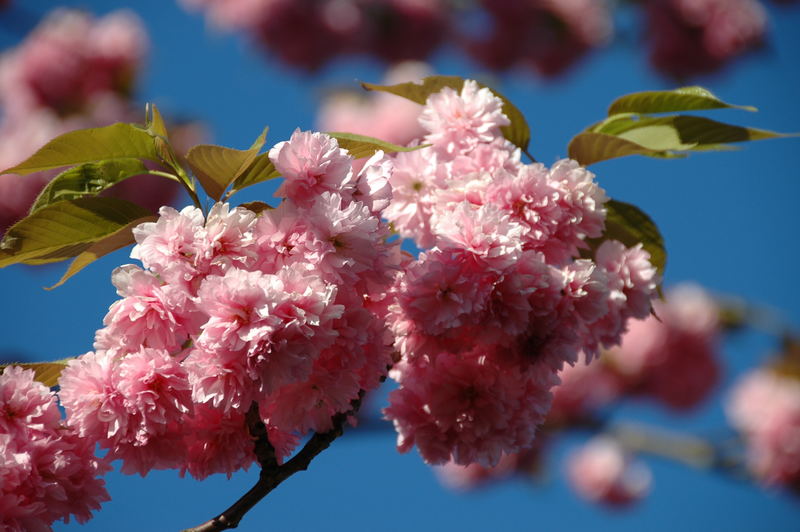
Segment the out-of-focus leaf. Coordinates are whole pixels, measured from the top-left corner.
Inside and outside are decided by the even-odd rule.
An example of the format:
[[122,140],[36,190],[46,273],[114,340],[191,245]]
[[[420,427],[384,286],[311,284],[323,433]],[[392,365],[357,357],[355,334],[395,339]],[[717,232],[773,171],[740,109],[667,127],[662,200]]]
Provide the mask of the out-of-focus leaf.
[[234,182],[232,188],[235,192],[249,186],[265,181],[279,177],[281,174],[275,169],[274,165],[269,158],[267,152],[256,157],[251,164]]
[[413,151],[427,146],[404,147],[372,137],[349,133],[341,132],[329,132],[328,135],[336,139],[340,147],[348,151],[351,156],[355,159],[372,156],[377,150],[382,150],[386,153]]
[[77,256],[86,251],[95,243],[113,234],[129,224],[153,213],[128,201],[109,197],[86,197],[57,202],[42,208],[9,228],[0,243],[0,268],[16,263],[39,264],[54,262]]
[[20,363],[12,363],[0,365],[0,373],[10,366],[19,366],[25,369],[33,370],[35,374],[34,376],[35,380],[51,388],[57,385],[61,372],[73,358],[68,358],[57,361],[47,362],[38,362],[32,363],[28,362]]
[[133,221],[106,237],[90,245],[90,247],[75,257],[65,273],[57,283],[46,289],[51,290],[65,283],[68,279],[99,258],[124,247],[134,243],[135,239],[132,230],[140,224],[144,223],[157,221],[158,216],[147,216]]
[[[462,89],[465,79],[455,76],[431,76],[423,79],[420,83],[410,82],[387,86],[362,82],[361,84],[365,89],[392,93],[424,105],[430,95],[441,91],[444,87],[448,87],[458,92]],[[502,127],[501,130],[505,138],[524,151],[527,149],[530,139],[530,129],[524,117],[517,107],[512,104],[508,99],[497,91],[490,88],[494,94],[503,101],[503,111],[510,121],[510,125]],[[487,86],[478,83],[482,88]]]
[[756,111],[756,107],[729,104],[721,100],[705,88],[697,86],[691,86],[665,91],[648,91],[633,93],[620,97],[611,104],[608,111],[609,116],[621,113],[660,113],[731,108],[752,111]]
[[38,196],[30,210],[32,213],[50,204],[60,201],[98,194],[121,181],[133,176],[147,173],[148,170],[140,160],[129,158],[115,159],[81,164],[63,172],[50,181]]
[[131,124],[117,123],[109,126],[72,131],[59,136],[51,140],[30,157],[16,166],[0,171],[0,174],[11,173],[24,175],[40,171],[92,162],[122,158],[148,159],[157,162],[159,158],[153,137],[145,130]]
[[248,150],[240,150],[214,145],[198,145],[190,149],[186,157],[187,162],[205,190],[214,200],[219,200],[227,187],[246,172],[253,163],[264,144],[267,128],[263,132]]

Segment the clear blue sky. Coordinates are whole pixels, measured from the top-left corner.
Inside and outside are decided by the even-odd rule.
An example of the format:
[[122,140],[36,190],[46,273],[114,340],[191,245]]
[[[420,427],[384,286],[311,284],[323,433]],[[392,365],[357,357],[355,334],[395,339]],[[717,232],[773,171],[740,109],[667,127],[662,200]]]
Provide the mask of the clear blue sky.
[[[465,496],[442,489],[415,452],[398,455],[392,432],[349,433],[313,462],[310,470],[289,480],[248,515],[238,530],[529,530],[544,531],[594,528],[630,531],[761,530],[800,530],[800,504],[787,495],[762,491],[746,484],[650,459],[655,476],[654,492],[642,504],[625,513],[611,512],[585,504],[570,493],[563,480],[561,456],[580,436],[555,447],[544,484],[533,486],[518,480]],[[716,292],[738,295],[775,309],[795,325],[800,324],[800,288],[797,283],[800,180],[796,154],[800,153],[800,139],[757,142],[739,152],[702,154],[678,161],[632,158],[595,165],[599,180],[612,197],[637,204],[652,215],[664,234],[669,252],[666,283],[694,279]],[[240,37],[209,33],[201,16],[186,14],[173,0],[63,2],[102,13],[128,6],[145,20],[153,48],[138,93],[139,101],[154,101],[166,114],[196,117],[208,123],[218,144],[247,147],[265,125],[270,125],[270,142],[286,139],[294,127],[311,128],[318,98],[326,85],[380,80],[380,66],[365,61],[336,63],[313,78],[265,60]],[[113,266],[128,261],[124,253],[117,253],[93,265],[53,293],[41,290],[58,279],[63,266],[41,268],[13,267],[0,271],[3,292],[0,349],[34,360],[57,359],[86,352],[115,293],[108,279]],[[567,77],[548,84],[524,72],[499,78],[499,87],[526,115],[533,131],[531,152],[546,164],[564,156],[569,138],[602,115],[611,99],[626,92],[672,86],[649,71],[636,43],[618,44],[588,60]],[[255,470],[227,479],[221,477],[201,482],[178,478],[174,472],[158,472],[144,479],[112,473],[106,480],[113,499],[84,527],[56,524],[56,530],[110,531],[175,530],[200,523],[225,508],[255,481]],[[800,131],[800,9],[771,8],[770,42],[764,51],[737,64],[720,77],[697,80],[728,101],[758,106],[759,114],[731,111],[717,115],[720,119],[782,131]],[[725,434],[725,426],[718,399],[688,418],[675,418],[654,407],[639,404],[623,408],[618,415],[688,429],[700,434]],[[725,350],[725,387],[744,368],[764,358],[772,345],[767,337],[749,335],[728,343]],[[474,75],[474,66],[452,54],[442,54],[434,61],[439,74]],[[0,13],[0,45],[14,44],[24,32],[25,20]],[[41,14],[55,3],[42,0],[14,0],[30,14]],[[241,200],[272,195],[266,187]]]

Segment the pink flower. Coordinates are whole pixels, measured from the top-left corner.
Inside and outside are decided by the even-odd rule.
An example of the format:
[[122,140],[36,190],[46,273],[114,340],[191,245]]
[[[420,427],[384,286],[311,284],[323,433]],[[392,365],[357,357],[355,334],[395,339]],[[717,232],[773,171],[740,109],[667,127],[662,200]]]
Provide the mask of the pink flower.
[[201,211],[197,207],[187,206],[179,212],[170,207],[162,207],[159,211],[159,219],[155,222],[144,223],[134,228],[133,233],[137,243],[131,252],[132,258],[141,260],[144,266],[160,276],[167,282],[189,287],[196,277],[201,273],[198,269],[198,259],[204,255],[200,240],[205,221]]
[[187,419],[183,432],[186,451],[186,458],[179,473],[183,476],[188,472],[197,480],[202,480],[215,473],[224,473],[230,478],[233,473],[242,469],[248,469],[251,464],[255,462],[254,443],[246,425],[244,412],[226,412],[208,405],[199,404],[195,406],[194,416]]
[[395,169],[389,180],[393,190],[391,203],[382,213],[394,226],[403,238],[413,238],[420,247],[431,247],[435,240],[430,227],[430,222],[435,201],[434,194],[443,178],[435,151],[429,148],[424,148],[409,152],[400,152],[395,157]]
[[184,415],[192,411],[191,390],[185,367],[162,350],[143,348],[117,361],[104,352],[89,353],[70,362],[59,379],[61,402],[67,411],[69,423],[82,437],[109,449],[107,459],[123,458],[123,472],[145,475],[149,470],[175,467],[182,455],[183,448],[176,446],[175,425],[180,424]]
[[91,512],[100,508],[102,502],[109,500],[103,480],[99,477],[110,469],[105,462],[94,457],[94,444],[62,425],[55,396],[48,388],[34,380],[34,372],[10,365],[0,376],[0,526],[3,530],[18,531],[50,530],[50,524],[57,520],[68,522],[72,515],[81,524],[91,518]]
[[419,119],[421,125],[429,132],[424,141],[434,144],[438,152],[451,157],[469,151],[481,142],[488,143],[500,136],[500,127],[511,124],[509,120],[502,111],[503,102],[487,88],[480,88],[475,81],[466,80],[459,94],[448,87],[443,88],[441,92],[433,94],[429,97]]
[[337,141],[325,134],[316,132],[301,132],[298,128],[293,134],[290,140],[279,143],[270,150],[269,157],[285,180],[274,194],[278,197],[289,198],[301,205],[306,205],[312,202],[316,196],[324,192],[350,193],[352,186],[351,180],[353,176],[351,166],[353,160],[344,149],[339,148]]
[[606,407],[618,398],[623,392],[622,384],[619,379],[605,364],[602,360],[595,360],[590,363],[586,362],[586,356],[582,354],[575,365],[565,365],[559,376],[561,383],[553,389],[553,405],[548,417],[548,423],[553,423],[557,425],[580,421],[586,418],[592,413]]
[[523,227],[509,219],[507,214],[493,205],[484,205],[476,208],[465,202],[461,202],[451,210],[442,212],[435,218],[434,232],[437,237],[437,247],[443,251],[456,250],[465,251],[488,270],[500,272],[514,264],[520,258],[522,251],[521,237],[523,233]]
[[399,379],[401,387],[390,394],[390,405],[384,412],[388,419],[392,420],[398,433],[398,450],[405,453],[415,444],[426,463],[441,464],[450,461],[463,465],[477,462],[486,466],[496,466],[503,453],[514,453],[533,444],[536,427],[543,422],[551,401],[550,389],[557,381],[555,374],[542,364],[523,365],[516,354],[499,351],[477,349],[472,352],[457,354],[441,352],[427,360],[421,359],[398,367],[395,377]]
[[41,432],[45,433],[51,431],[60,424],[61,417],[53,395],[47,387],[33,379],[33,370],[26,370],[18,366],[8,366],[0,376],[0,433],[16,436],[31,431]]
[[764,485],[795,487],[800,479],[800,380],[788,375],[783,375],[768,369],[759,369],[749,373],[736,384],[733,391],[726,404],[726,413],[732,425],[741,431],[745,438],[748,465],[750,469]]
[[652,475],[644,463],[633,460],[615,440],[601,436],[593,439],[569,457],[567,472],[571,484],[580,496],[589,501],[614,506],[629,505],[643,498],[650,489]]
[[643,321],[635,320],[630,322],[629,330],[623,337],[621,345],[607,352],[608,361],[633,392],[655,398],[673,409],[687,409],[698,405],[712,392],[720,377],[719,354],[719,335],[718,310],[716,304],[701,287],[691,284],[682,284],[674,287],[667,292],[665,301],[656,301],[653,306],[656,316],[649,316]]
[[718,70],[736,57],[756,48],[762,43],[766,27],[766,13],[761,3],[755,0],[652,0],[646,3],[647,39],[651,44],[650,61],[659,70],[675,78],[684,78]]
[[142,347],[162,349],[174,354],[180,351],[184,344],[197,329],[202,322],[202,318],[190,296],[179,286],[163,284],[155,276],[131,264],[117,268],[112,275],[112,281],[123,298],[112,304],[104,320],[105,328],[98,331],[96,336],[95,349],[102,350],[114,350],[124,353],[135,351]]

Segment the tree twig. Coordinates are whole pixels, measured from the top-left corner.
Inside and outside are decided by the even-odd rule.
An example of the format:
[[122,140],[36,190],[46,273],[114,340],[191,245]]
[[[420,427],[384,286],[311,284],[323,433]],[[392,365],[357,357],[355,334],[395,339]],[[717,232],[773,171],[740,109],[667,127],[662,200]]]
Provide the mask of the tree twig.
[[245,494],[230,507],[219,515],[198,526],[184,530],[184,532],[213,532],[236,528],[246,513],[286,479],[298,472],[307,470],[311,461],[343,433],[343,429],[348,417],[356,413],[360,407],[364,393],[363,389],[357,398],[353,400],[349,411],[337,414],[332,418],[333,426],[330,431],[323,433],[315,433],[298,453],[282,465],[278,465],[274,448],[268,440],[266,427],[260,418],[257,405],[251,407],[247,415],[248,428],[255,439],[255,454],[262,468],[258,482]]

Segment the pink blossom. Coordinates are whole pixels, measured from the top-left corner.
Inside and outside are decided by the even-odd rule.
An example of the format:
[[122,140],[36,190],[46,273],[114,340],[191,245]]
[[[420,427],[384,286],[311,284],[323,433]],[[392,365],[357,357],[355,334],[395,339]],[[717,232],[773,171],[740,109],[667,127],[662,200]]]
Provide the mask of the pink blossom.
[[784,375],[768,369],[758,369],[747,374],[736,385],[726,404],[726,413],[732,424],[744,434],[746,447],[748,466],[757,478],[765,485],[794,487],[800,479],[800,380],[790,375]]
[[401,387],[390,394],[390,406],[383,412],[393,422],[398,433],[398,450],[405,453],[415,444],[426,463],[441,464],[450,460],[463,466],[475,462],[492,467],[498,463],[503,453],[514,453],[533,444],[536,426],[543,422],[551,401],[550,388],[558,381],[553,373],[540,363],[524,367],[515,356],[509,353],[478,349],[473,352],[458,354],[441,352],[427,360],[419,359],[397,370]]
[[650,489],[652,475],[644,463],[632,459],[615,440],[601,436],[591,440],[580,449],[569,457],[567,472],[571,484],[580,496],[589,501],[614,506],[629,505],[643,498]]
[[10,365],[0,376],[0,482],[0,526],[3,530],[20,531],[51,530],[50,524],[57,520],[69,521],[72,515],[81,524],[91,518],[91,512],[100,508],[100,503],[110,500],[101,477],[109,469],[105,462],[94,457],[94,445],[62,425],[55,396],[48,388],[34,380],[34,372]]
[[607,366],[603,359],[586,362],[587,356],[582,354],[575,365],[565,365],[559,376],[561,383],[553,389],[553,405],[547,419],[549,424],[561,425],[586,419],[592,413],[602,409],[620,397],[624,390],[621,381]]
[[133,233],[137,243],[131,252],[132,258],[141,260],[144,266],[160,276],[167,282],[189,287],[193,280],[200,274],[198,259],[204,255],[200,240],[205,220],[200,209],[190,206],[186,207],[179,212],[172,208],[164,206],[159,211],[159,219],[155,222],[144,223],[134,228]]
[[454,250],[464,250],[472,257],[484,265],[487,270],[502,271],[515,263],[522,253],[521,237],[523,232],[522,226],[510,220],[506,213],[493,205],[484,205],[476,208],[463,201],[452,210],[440,213],[435,219],[434,231],[437,237],[437,247],[445,251]]
[[149,347],[166,350],[171,353],[179,352],[199,326],[202,318],[189,294],[178,286],[162,284],[155,276],[131,264],[117,268],[112,275],[112,281],[123,298],[112,304],[104,320],[105,328],[97,332],[95,349],[118,350],[125,353],[135,351],[142,347]]
[[46,386],[34,380],[32,370],[26,370],[18,366],[8,366],[0,376],[0,433],[9,434],[16,437],[29,431],[35,431],[45,433],[51,431],[59,425],[61,418],[54,397]]
[[187,472],[197,479],[202,480],[215,473],[224,473],[230,478],[233,473],[241,469],[248,469],[251,464],[255,462],[254,443],[248,432],[244,412],[225,412],[210,405],[196,404],[193,417],[187,419],[183,432],[187,458],[181,467],[181,477]]
[[653,306],[656,316],[648,316],[644,321],[632,320],[620,346],[607,352],[608,361],[633,393],[653,397],[673,409],[688,409],[701,403],[712,391],[720,378],[719,353],[719,327],[717,306],[703,289],[693,284],[682,284],[674,287],[667,292],[665,301],[656,301]]
[[503,102],[487,88],[480,88],[476,82],[467,79],[459,93],[448,87],[443,88],[441,92],[433,94],[429,97],[419,119],[421,124],[428,132],[424,141],[434,144],[438,152],[451,156],[467,152],[481,142],[488,143],[500,136],[499,128],[511,124],[502,110]]
[[436,153],[428,147],[409,152],[400,152],[395,157],[395,169],[389,181],[393,189],[391,202],[383,214],[394,226],[401,236],[414,239],[421,247],[431,247],[435,240],[430,227],[430,220],[436,200],[434,194],[443,178]]
[[598,266],[604,270],[608,280],[608,312],[600,319],[591,324],[589,332],[591,339],[587,345],[591,346],[598,344],[609,347],[619,343],[624,332],[629,318],[642,319],[649,315],[651,308],[651,300],[655,295],[658,278],[656,268],[649,262],[650,254],[638,244],[632,248],[627,248],[618,241],[607,240],[596,250],[595,259]]
[[147,39],[140,20],[132,12],[118,11],[96,21],[83,12],[62,9],[51,12],[22,45],[4,56],[0,64],[0,101],[5,109],[17,117],[23,117],[32,109],[40,106],[47,107],[63,115],[82,111],[98,95],[109,93],[126,94],[130,88],[130,83],[139,67],[147,46]]
[[684,78],[717,70],[736,57],[756,48],[762,43],[766,28],[766,13],[761,3],[755,0],[652,0],[646,3],[647,39],[651,46],[650,61],[659,70],[675,78]]
[[175,445],[174,425],[181,423],[184,415],[192,410],[190,386],[185,368],[176,360],[161,350],[143,348],[118,361],[103,352],[89,353],[70,362],[63,372],[59,381],[61,402],[67,411],[69,423],[82,437],[98,443],[109,450],[108,459],[123,458],[123,472],[145,474],[152,469],[174,467],[182,455],[182,449]]
[[278,197],[289,198],[301,205],[306,205],[312,202],[315,197],[323,192],[351,193],[352,184],[352,159],[345,150],[340,148],[336,140],[322,133],[302,132],[297,128],[290,140],[279,143],[270,150],[269,157],[285,180],[274,194]]

